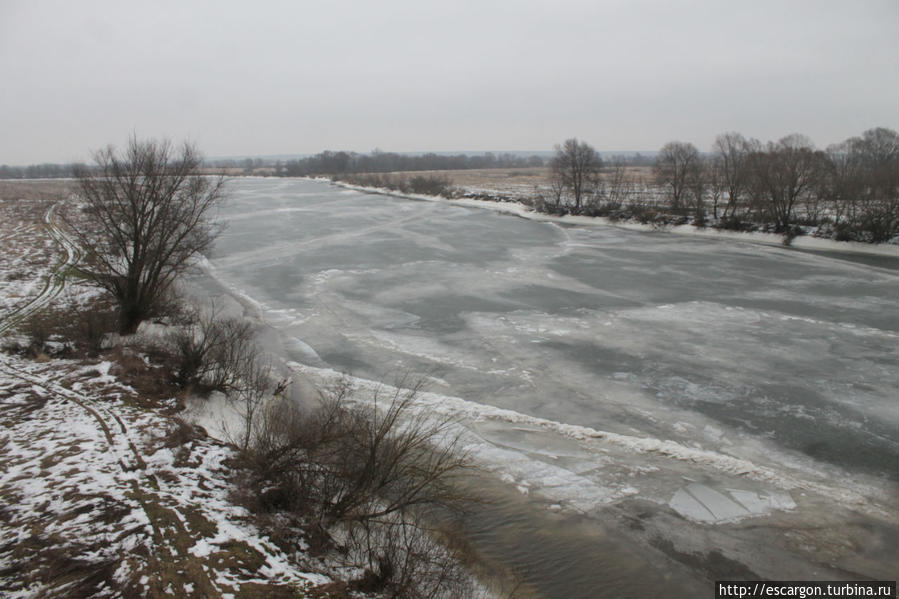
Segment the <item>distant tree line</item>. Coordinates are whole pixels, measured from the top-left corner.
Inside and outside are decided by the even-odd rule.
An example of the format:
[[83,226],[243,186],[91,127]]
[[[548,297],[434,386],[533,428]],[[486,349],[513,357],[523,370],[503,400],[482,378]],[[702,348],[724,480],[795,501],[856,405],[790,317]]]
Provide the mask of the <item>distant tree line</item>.
[[[449,155],[430,153],[416,155],[377,151],[366,154],[353,152],[328,150],[308,157],[289,160],[254,157],[210,160],[204,161],[203,168],[216,169],[225,169],[232,173],[239,168],[244,174],[259,174],[279,176],[328,176],[364,173],[386,173],[403,171],[454,170],[472,169],[546,167],[547,160],[539,155],[522,155],[510,153],[456,154]],[[47,163],[25,166],[0,165],[0,179],[73,178],[85,165],[80,163],[62,164]],[[613,156],[608,161],[629,166],[651,166],[655,163],[653,154],[627,153]]]
[[[249,175],[258,169],[269,169],[271,174],[278,176],[329,176],[363,173],[385,173],[401,171],[417,171],[531,167],[544,167],[544,160],[540,155],[525,156],[508,153],[497,154],[490,152],[477,155],[460,154],[446,155],[431,153],[415,155],[376,151],[369,154],[341,151],[325,151],[308,157],[291,160],[267,160],[260,158],[231,159],[208,161],[203,166],[222,169],[241,169]],[[84,164],[41,164],[26,166],[16,166],[0,165],[0,179],[51,178],[75,177],[77,172],[85,168]]]
[[763,230],[783,234],[787,240],[814,227],[818,234],[841,240],[885,242],[899,235],[899,133],[881,126],[819,151],[806,136],[791,134],[775,142],[764,143],[732,131],[717,136],[711,153],[702,153],[690,142],[673,141],[664,145],[656,155],[650,182],[628,175],[620,162],[606,165],[590,145],[572,138],[556,148],[556,156],[551,160],[550,194],[537,203],[541,210],[558,214],[581,214],[668,224],[689,223],[741,230]]
[[671,211],[692,214],[694,221],[702,223],[710,216],[721,226],[727,228],[746,228],[755,223],[767,223],[775,231],[789,236],[800,233],[803,226],[825,228],[835,239],[880,242],[888,241],[899,234],[899,134],[887,128],[876,128],[819,151],[807,137],[795,134],[765,144],[733,132],[721,134],[716,138],[711,155],[701,155],[691,143],[670,142],[660,150],[655,167],[656,182],[664,187]]
[[56,178],[73,178],[76,172],[85,165],[76,163],[68,164],[54,164],[48,163],[25,166],[18,166],[0,165],[0,179],[33,179]]
[[538,155],[524,156],[507,153],[496,154],[491,152],[478,155],[459,154],[449,155],[430,153],[411,155],[377,151],[368,154],[340,151],[325,151],[310,157],[287,161],[278,174],[286,176],[299,176],[320,175],[329,176],[360,173],[384,173],[402,171],[421,171],[529,167],[544,167],[544,159]]
[[[765,230],[793,236],[815,227],[818,233],[841,240],[885,242],[899,235],[899,133],[880,126],[820,151],[806,136],[794,134],[766,144],[733,131],[717,136],[711,152],[701,153],[691,142],[671,141],[654,155],[624,154],[603,159],[590,145],[573,138],[556,147],[556,155],[547,162],[540,155],[525,156],[508,153],[409,155],[376,150],[368,154],[332,150],[296,160],[275,161],[252,158],[216,162],[205,166],[242,168],[245,173],[285,176],[324,176],[347,179],[360,174],[372,175],[372,180],[358,183],[395,188],[416,193],[448,193],[448,182],[442,178],[384,179],[385,173],[550,166],[549,192],[536,199],[538,209],[558,214],[571,213],[663,223],[687,223],[742,230]],[[73,177],[84,166],[77,164],[44,164],[21,167],[0,165],[0,179]],[[634,166],[652,166],[652,177],[647,181],[625,169]]]

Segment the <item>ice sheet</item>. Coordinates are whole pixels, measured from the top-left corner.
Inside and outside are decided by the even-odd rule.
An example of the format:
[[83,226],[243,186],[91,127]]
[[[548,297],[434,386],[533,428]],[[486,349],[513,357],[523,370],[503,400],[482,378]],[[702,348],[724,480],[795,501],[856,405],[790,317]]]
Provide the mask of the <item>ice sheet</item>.
[[[414,373],[430,380],[435,396],[428,409],[451,409],[472,419],[485,455],[496,449],[524,457],[513,479],[530,492],[562,488],[549,483],[570,476],[571,489],[588,481],[598,498],[615,497],[629,487],[663,505],[701,501],[685,489],[681,475],[713,472],[702,484],[728,501],[709,499],[713,519],[790,506],[793,500],[777,493],[794,488],[812,489],[849,504],[879,493],[879,480],[899,480],[899,414],[894,394],[899,382],[899,277],[892,271],[784,249],[615,228],[568,219],[550,223],[508,217],[474,209],[477,203],[420,202],[354,193],[339,193],[319,182],[239,182],[236,197],[223,216],[235,218],[212,259],[214,274],[273,325],[283,330],[291,359],[326,370],[351,372],[359,380],[390,380],[400,373]],[[562,451],[546,435],[580,442],[587,458]],[[503,426],[534,426],[540,433],[481,431],[485,421]],[[841,488],[844,478],[863,491],[857,494]],[[741,478],[759,485],[738,485]]]

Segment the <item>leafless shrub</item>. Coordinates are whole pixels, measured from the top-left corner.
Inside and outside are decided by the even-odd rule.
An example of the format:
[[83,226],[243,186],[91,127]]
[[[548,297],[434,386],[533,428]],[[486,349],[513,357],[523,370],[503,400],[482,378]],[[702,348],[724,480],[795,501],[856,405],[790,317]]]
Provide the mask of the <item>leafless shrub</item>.
[[20,330],[28,338],[27,346],[18,348],[19,352],[34,358],[47,354],[62,357],[96,357],[101,352],[104,335],[115,329],[115,311],[102,302],[94,302],[87,305],[66,309],[47,307],[31,315],[20,326]]
[[267,401],[274,400],[274,396],[283,385],[276,382],[272,375],[270,366],[262,360],[260,354],[256,351],[239,355],[239,359],[232,364],[229,376],[231,380],[226,388],[229,399],[236,403],[242,420],[239,443],[242,450],[248,450],[259,425],[257,421],[257,415],[264,407]]
[[177,448],[197,439],[201,436],[201,429],[185,420],[181,417],[176,417],[171,420],[172,425],[166,436],[164,446],[167,448]]
[[43,311],[28,318],[24,324],[23,331],[28,339],[28,346],[24,349],[26,354],[32,358],[36,358],[45,352],[47,342],[55,332],[55,328],[54,324],[58,324],[49,311]]
[[108,326],[110,321],[108,315],[95,310],[87,310],[77,314],[74,324],[78,332],[77,343],[81,344],[86,354],[90,357],[95,357],[100,354],[104,337],[108,333],[112,331],[112,328]]
[[450,597],[460,599],[473,596],[474,590],[470,575],[463,566],[459,555],[453,550],[435,540],[428,529],[426,522],[411,512],[380,520],[354,523],[348,528],[348,558],[352,564],[364,570],[364,575],[354,583],[356,589],[365,592],[385,592],[388,597],[416,599],[428,599],[438,597]]
[[155,345],[114,345],[105,355],[113,364],[110,373],[116,376],[120,382],[134,389],[138,393],[130,400],[143,406],[167,410],[178,409],[177,405],[171,405],[167,400],[177,393],[178,389],[172,384],[170,355]]
[[469,466],[469,462],[452,431],[450,418],[434,419],[430,414],[411,409],[419,387],[406,390],[398,389],[385,399],[381,392],[376,392],[370,404],[348,406],[352,388],[344,382],[322,396],[321,406],[309,414],[301,414],[286,401],[274,402],[264,413],[264,423],[255,436],[252,452],[259,464],[268,489],[287,484],[291,486],[289,496],[305,498],[304,504],[314,504],[324,526],[337,521],[370,520],[421,505],[448,505],[460,498],[452,480]]
[[454,191],[451,180],[447,176],[431,175],[415,175],[410,178],[403,175],[392,175],[388,173],[380,174],[375,173],[371,174],[345,174],[334,180],[343,180],[350,183],[363,186],[381,188],[402,193],[412,193],[448,197],[452,197]]
[[194,313],[191,324],[172,330],[167,339],[174,358],[174,375],[176,384],[183,388],[189,387],[202,392],[217,390],[227,394],[237,391],[241,385],[241,380],[249,374],[248,362],[256,362],[258,351],[254,338],[254,332],[251,322],[235,318],[217,319],[214,308],[209,315]]
[[320,540],[314,544],[326,546],[321,540],[337,530],[348,562],[368,572],[358,583],[361,589],[389,591],[391,597],[463,597],[468,578],[454,552],[436,542],[422,522],[427,511],[439,507],[453,509],[473,498],[454,482],[470,465],[468,457],[461,449],[450,420],[412,409],[419,386],[386,395],[378,390],[370,402],[362,404],[353,397],[353,389],[344,381],[322,395],[319,407],[305,412],[284,397],[268,402],[258,413],[258,421],[244,455],[253,475],[249,482],[257,509],[264,511],[285,511],[302,514],[311,526],[310,536]]
[[202,392],[221,391],[233,402],[242,420],[239,431],[229,431],[234,436],[232,440],[244,449],[248,448],[257,427],[256,415],[268,399],[282,388],[272,376],[271,370],[255,340],[255,332],[251,322],[237,318],[217,319],[214,308],[209,315],[198,314],[194,315],[194,324],[176,329],[168,336],[168,345],[173,358],[174,382],[181,387]]
[[101,353],[104,339],[106,335],[116,330],[116,324],[118,316],[116,308],[109,301],[95,300],[89,304],[80,306],[66,312],[62,334],[73,343],[75,347],[81,355],[92,358],[96,357]]
[[451,181],[446,176],[430,176],[418,175],[411,178],[408,184],[410,189],[413,193],[440,196],[449,196],[451,188]]

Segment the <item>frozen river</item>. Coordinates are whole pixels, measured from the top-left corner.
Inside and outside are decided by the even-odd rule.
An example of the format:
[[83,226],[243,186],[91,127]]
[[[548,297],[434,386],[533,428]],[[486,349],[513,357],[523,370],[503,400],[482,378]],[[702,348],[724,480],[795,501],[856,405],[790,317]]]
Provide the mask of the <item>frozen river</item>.
[[[457,414],[466,428],[469,447],[495,479],[552,514],[577,514],[578,518],[613,514],[619,525],[632,527],[636,538],[686,569],[693,567],[684,556],[720,554],[725,563],[745,563],[754,574],[772,576],[786,561],[814,576],[815,552],[772,541],[771,559],[746,558],[747,546],[777,537],[774,531],[814,521],[821,512],[855,514],[892,527],[899,463],[899,259],[883,258],[875,265],[759,244],[711,240],[601,226],[574,226],[530,220],[444,202],[414,201],[347,190],[312,181],[243,179],[231,183],[232,198],[221,215],[229,224],[211,259],[215,276],[270,328],[270,335],[294,369],[318,383],[347,372],[364,388],[368,381],[392,382],[404,374],[426,379],[422,408]],[[827,560],[838,572],[881,574],[878,557],[858,548]],[[893,531],[866,524],[866,542],[889,544]],[[742,532],[747,521],[763,523],[769,532]]]

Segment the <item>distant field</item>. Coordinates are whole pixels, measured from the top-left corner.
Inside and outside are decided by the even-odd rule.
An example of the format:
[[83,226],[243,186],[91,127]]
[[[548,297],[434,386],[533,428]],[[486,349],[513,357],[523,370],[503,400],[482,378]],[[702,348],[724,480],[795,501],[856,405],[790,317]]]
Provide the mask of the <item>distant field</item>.
[[68,195],[73,189],[73,181],[59,180],[45,179],[47,180],[30,180],[26,181],[12,180],[0,180],[0,200],[16,200],[20,199],[35,200],[50,200],[59,199]]
[[[424,176],[446,177],[454,187],[458,187],[471,192],[495,193],[520,197],[533,196],[537,190],[549,188],[550,169],[546,167],[523,167],[517,168],[483,169],[416,171],[395,172],[390,174],[407,177]],[[645,180],[651,175],[651,169],[647,167],[626,167],[626,172],[629,179],[634,182]]]
[[492,192],[517,196],[526,196],[533,195],[535,190],[548,186],[549,174],[549,168],[528,167],[529,168],[478,169],[464,170],[403,172],[394,174],[410,177],[415,176],[430,176],[445,177],[451,181],[452,186],[461,188],[473,192]]

